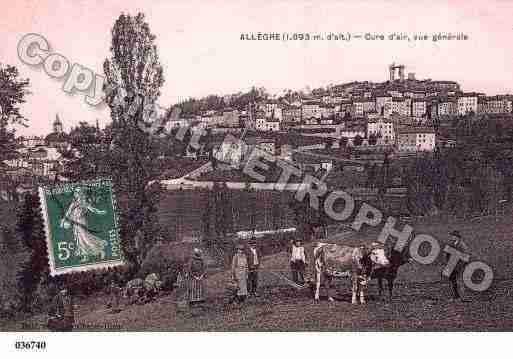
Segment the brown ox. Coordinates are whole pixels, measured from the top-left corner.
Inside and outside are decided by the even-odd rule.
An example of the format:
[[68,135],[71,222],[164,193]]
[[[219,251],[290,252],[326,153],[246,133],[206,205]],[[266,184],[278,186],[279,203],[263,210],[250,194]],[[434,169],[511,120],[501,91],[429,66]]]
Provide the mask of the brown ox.
[[319,299],[319,294],[321,281],[324,277],[327,283],[329,301],[334,299],[329,294],[329,289],[332,277],[339,277],[350,276],[352,284],[352,304],[357,304],[359,297],[362,304],[365,304],[365,295],[364,291],[374,266],[386,267],[390,264],[386,256],[384,247],[375,243],[371,246],[360,246],[356,247],[344,245],[319,243],[314,250],[314,256],[316,276],[315,301]]

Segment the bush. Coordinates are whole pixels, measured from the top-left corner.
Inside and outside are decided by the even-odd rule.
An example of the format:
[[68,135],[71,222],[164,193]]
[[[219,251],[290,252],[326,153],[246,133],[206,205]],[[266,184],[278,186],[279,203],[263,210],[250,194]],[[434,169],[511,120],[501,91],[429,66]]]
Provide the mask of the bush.
[[163,244],[159,243],[154,246],[148,253],[145,259],[142,263],[139,271],[136,277],[143,279],[148,275],[152,273],[158,274],[163,284],[163,289],[171,291],[176,280],[178,273],[183,267],[184,262],[183,259],[174,257],[165,251]]

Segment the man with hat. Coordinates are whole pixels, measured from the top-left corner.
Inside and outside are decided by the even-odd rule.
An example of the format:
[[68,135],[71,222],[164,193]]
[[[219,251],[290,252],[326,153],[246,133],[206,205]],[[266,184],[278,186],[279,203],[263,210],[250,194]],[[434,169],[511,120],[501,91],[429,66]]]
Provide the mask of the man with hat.
[[250,296],[257,296],[258,276],[258,271],[260,264],[260,253],[257,247],[256,238],[250,238],[247,254],[248,262],[248,291]]
[[[450,241],[449,245],[463,254],[469,254],[469,248],[463,239],[461,234],[458,230],[454,230],[449,233],[450,237]],[[458,287],[457,280],[464,268],[464,263],[459,260],[449,277],[452,287],[453,300],[457,300],[461,299]],[[446,255],[446,262],[449,262],[450,255],[448,252]]]

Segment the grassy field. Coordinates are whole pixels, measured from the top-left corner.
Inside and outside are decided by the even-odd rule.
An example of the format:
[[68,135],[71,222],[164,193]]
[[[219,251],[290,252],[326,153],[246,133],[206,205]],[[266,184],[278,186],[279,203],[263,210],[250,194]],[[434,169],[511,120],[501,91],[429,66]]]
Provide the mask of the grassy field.
[[[91,325],[98,329],[107,327],[117,330],[222,331],[266,331],[391,330],[415,331],[420,330],[513,330],[513,304],[511,300],[513,279],[513,265],[510,257],[513,252],[513,225],[510,214],[496,222],[494,218],[485,218],[473,221],[450,220],[435,217],[417,220],[411,223],[418,233],[431,233],[442,242],[446,241],[448,230],[459,229],[466,238],[474,257],[486,262],[494,268],[496,280],[490,289],[482,293],[474,293],[466,289],[463,302],[449,302],[449,285],[440,280],[441,265],[438,261],[432,265],[407,264],[400,269],[393,301],[383,301],[376,296],[377,288],[374,282],[369,286],[370,302],[366,305],[350,305],[350,290],[348,281],[338,283],[337,301],[314,303],[309,290],[297,290],[287,285],[287,281],[275,275],[279,274],[288,275],[288,256],[284,252],[271,255],[265,258],[262,263],[260,297],[250,299],[244,306],[228,304],[225,289],[229,273],[225,271],[211,273],[207,279],[209,299],[203,306],[190,309],[182,309],[176,306],[176,298],[173,293],[161,297],[149,304],[127,306],[120,314],[109,313],[104,305],[108,297],[101,295],[78,302],[78,323]],[[6,329],[42,329],[45,316],[37,316],[22,322],[0,324]],[[366,231],[347,235],[346,242],[371,241],[376,238],[376,231]]]
[[[234,190],[230,193],[234,231],[249,230],[253,219],[257,230],[268,230],[276,227],[285,228],[294,226],[294,216],[287,204],[292,198],[290,193],[285,193],[266,191],[250,192]],[[161,223],[170,236],[175,236],[179,233],[177,240],[200,236],[202,231],[203,215],[207,205],[208,191],[189,190],[166,192],[161,199],[159,210],[159,215]],[[279,216],[273,216],[273,214],[279,213]]]

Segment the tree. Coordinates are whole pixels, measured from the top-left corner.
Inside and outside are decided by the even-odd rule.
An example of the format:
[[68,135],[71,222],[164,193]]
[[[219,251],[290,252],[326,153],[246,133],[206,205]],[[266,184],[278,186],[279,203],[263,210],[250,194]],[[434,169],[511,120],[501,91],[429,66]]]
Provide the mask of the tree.
[[271,214],[272,228],[270,228],[274,230],[281,229],[283,226],[283,216],[284,210],[282,200],[282,193],[278,191],[279,198],[274,198],[271,202],[271,210],[270,208]]
[[49,273],[47,251],[43,223],[42,218],[39,212],[40,204],[38,196],[34,194],[27,194],[22,207],[18,216],[17,231],[25,247],[30,254],[30,258],[23,266],[19,273],[18,284],[21,297],[21,310],[28,312],[32,312],[34,303],[36,299],[36,291],[43,278],[45,280]]
[[214,196],[212,190],[208,189],[205,192],[205,205],[202,217],[202,224],[203,240],[207,248],[212,247],[215,230],[215,209]]
[[368,141],[369,145],[376,145],[377,141],[378,138],[376,134],[373,133],[369,135]]
[[70,149],[62,151],[63,157],[67,159],[64,169],[64,175],[74,181],[95,179],[94,178],[110,176],[109,150],[110,144],[109,137],[110,129],[108,128],[102,132],[97,127],[89,125],[87,122],[80,122],[79,125],[72,129],[69,136],[70,140]]
[[[12,159],[16,156],[16,151],[15,132],[14,128],[9,128],[10,125],[25,125],[29,121],[20,114],[20,105],[26,102],[25,98],[28,93],[29,81],[25,79],[20,79],[18,69],[13,66],[0,64],[0,170],[4,165],[4,161]],[[9,193],[15,195],[18,182],[13,181],[0,173],[0,188],[4,189]]]
[[375,163],[370,165],[366,165],[367,167],[367,174],[366,187],[373,188],[375,188],[378,182],[377,180],[377,176],[379,169],[378,170],[378,165]]
[[15,147],[14,138],[14,130],[7,129],[9,125],[17,124],[26,125],[28,121],[25,117],[20,114],[20,105],[26,102],[25,98],[28,93],[29,80],[25,79],[20,79],[18,68],[8,65],[2,65],[0,62],[0,166],[4,160],[13,156]]
[[222,236],[226,234],[227,231],[225,218],[223,198],[224,194],[223,195],[224,190],[222,185],[218,182],[214,182],[213,186],[212,193],[214,197],[214,207],[213,205],[215,216],[215,228],[216,240]]
[[13,316],[19,305],[20,294],[17,275],[20,268],[27,260],[28,256],[23,247],[21,242],[13,229],[10,225],[0,224],[0,312],[0,316],[7,314]]
[[233,232],[234,228],[233,217],[233,211],[232,192],[228,188],[226,183],[221,184],[221,189],[220,198],[221,202],[220,204],[221,208],[223,225],[223,233],[225,236],[229,233]]
[[359,146],[363,143],[363,139],[360,135],[356,135],[353,140],[354,147],[355,146]]
[[257,194],[255,190],[251,188],[249,182],[246,182],[244,192],[244,196],[247,202],[246,210],[249,229],[254,232],[257,226]]
[[[160,94],[160,89],[164,82],[162,66],[160,64],[154,36],[144,18],[144,14],[140,13],[135,17],[123,14],[117,19],[112,30],[111,57],[104,62],[107,94],[106,101],[110,108],[112,123],[112,139],[110,145],[110,159],[112,177],[117,191],[121,212],[120,224],[121,230],[121,244],[126,257],[135,272],[140,268],[139,258],[144,258],[146,249],[151,248],[151,244],[155,240],[154,233],[158,231],[158,219],[155,215],[160,186],[148,186],[158,176],[157,146],[150,134],[143,130],[145,122],[144,114],[146,109],[154,105]],[[142,248],[135,248],[133,234],[141,230],[144,238]]]

